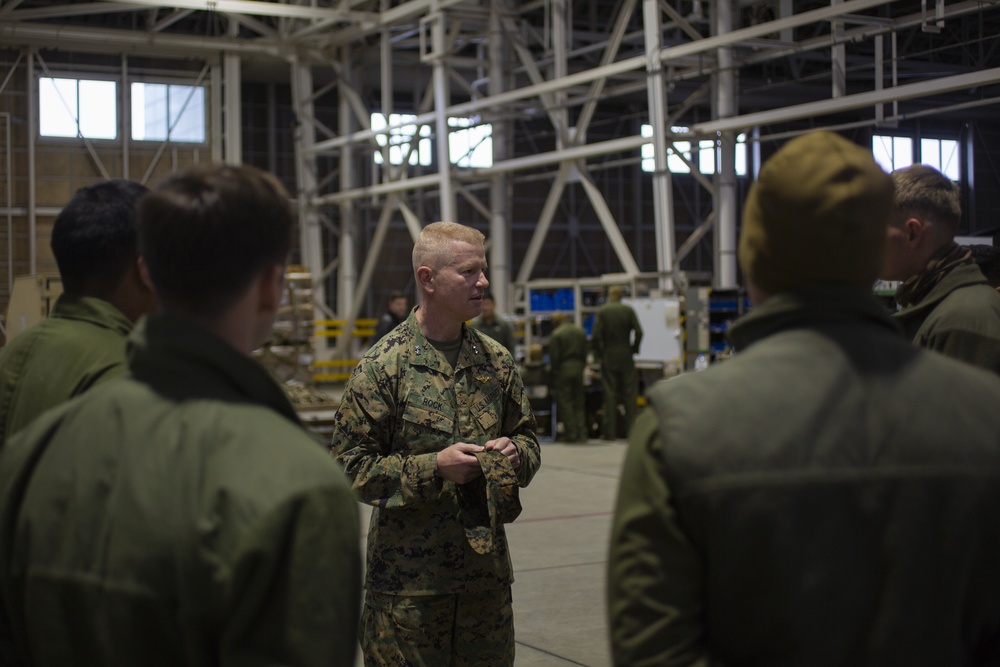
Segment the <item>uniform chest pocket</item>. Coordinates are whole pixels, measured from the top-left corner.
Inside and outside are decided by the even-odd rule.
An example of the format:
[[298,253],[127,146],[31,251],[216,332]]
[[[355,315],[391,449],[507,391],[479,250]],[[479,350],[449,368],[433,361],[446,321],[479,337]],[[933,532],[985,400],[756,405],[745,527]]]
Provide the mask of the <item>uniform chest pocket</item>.
[[485,434],[492,437],[494,436],[499,422],[499,417],[494,406],[488,405],[476,411],[474,409],[474,416],[480,427]]
[[421,406],[409,404],[404,411],[403,420],[403,436],[405,448],[415,453],[426,451],[436,451],[441,449],[442,441],[450,439],[454,431],[454,419],[438,411]]

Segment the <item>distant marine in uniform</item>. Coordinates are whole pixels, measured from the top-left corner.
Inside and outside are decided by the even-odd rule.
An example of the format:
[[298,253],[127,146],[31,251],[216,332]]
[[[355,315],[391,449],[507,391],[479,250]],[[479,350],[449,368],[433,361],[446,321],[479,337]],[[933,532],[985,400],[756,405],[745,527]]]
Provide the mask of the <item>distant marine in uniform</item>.
[[[592,331],[592,343],[595,355],[599,360],[604,409],[603,428],[603,438],[613,440],[628,434],[634,422],[637,408],[638,378],[634,363],[634,355],[638,353],[643,334],[637,315],[632,307],[621,302],[624,288],[616,285],[609,288],[608,301],[597,310]],[[619,434],[617,426],[619,404],[624,407],[624,432]]]
[[586,331],[563,313],[557,313],[552,316],[553,331],[550,336],[549,347],[549,355],[555,393],[558,419],[564,423],[564,437],[567,442],[574,443],[586,442],[588,434],[586,420],[584,386],[583,382],[588,350]]

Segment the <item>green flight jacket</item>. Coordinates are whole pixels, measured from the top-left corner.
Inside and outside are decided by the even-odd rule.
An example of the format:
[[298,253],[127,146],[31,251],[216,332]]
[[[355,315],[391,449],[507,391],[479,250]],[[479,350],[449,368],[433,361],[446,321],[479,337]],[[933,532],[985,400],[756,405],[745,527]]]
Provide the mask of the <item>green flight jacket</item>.
[[614,369],[633,365],[633,355],[638,353],[643,335],[643,331],[634,309],[629,305],[619,302],[610,302],[601,306],[596,313],[591,337],[595,354],[601,361],[603,373],[605,365]]
[[921,301],[900,310],[893,316],[902,326],[906,335],[916,344],[1000,374],[1000,294],[990,286],[977,265],[970,263],[956,267],[944,276]]
[[652,404],[635,424],[622,473],[609,555],[608,590],[614,665],[740,665],[777,667],[883,665],[999,665],[1000,661],[1000,413],[996,408],[1000,380],[995,375],[913,346],[898,331],[882,304],[858,290],[830,288],[774,295],[738,321],[729,332],[738,354],[702,373],[689,373],[659,383],[647,394]]
[[48,318],[18,335],[0,350],[0,451],[9,437],[23,428],[43,412],[86,391],[96,384],[124,375],[126,358],[126,340],[133,327],[132,323],[110,303],[100,299],[63,293],[56,302]]
[[362,501],[373,506],[367,545],[366,588],[371,591],[401,595],[447,594],[508,587],[514,578],[504,533],[492,553],[479,554],[469,545],[461,519],[458,485],[437,475],[436,453],[457,442],[480,444],[506,435],[518,449],[520,465],[516,471],[519,487],[527,486],[540,465],[540,452],[532,411],[517,368],[510,353],[491,338],[463,324],[463,343],[454,369],[421,333],[414,310],[404,323],[366,352],[345,387],[335,421],[331,450],[344,467]]
[[551,333],[549,344],[549,357],[553,376],[557,379],[575,379],[582,382],[582,374],[586,363],[588,344],[586,333],[582,327],[570,322],[564,322]]
[[52,410],[12,439],[0,459],[0,664],[41,666],[104,665],[145,667],[287,665],[353,667],[360,602],[360,535],[357,505],[344,474],[300,423],[283,391],[260,366],[203,329],[167,317],[148,316],[130,338],[129,375]]

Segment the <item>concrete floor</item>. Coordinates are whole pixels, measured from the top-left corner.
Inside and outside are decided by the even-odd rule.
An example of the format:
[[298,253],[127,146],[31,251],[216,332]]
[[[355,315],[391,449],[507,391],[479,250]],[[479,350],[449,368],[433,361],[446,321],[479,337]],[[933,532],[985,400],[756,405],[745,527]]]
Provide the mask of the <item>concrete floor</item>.
[[[605,614],[604,585],[608,537],[621,466],[626,449],[625,441],[609,442],[593,440],[585,444],[542,443],[542,466],[529,486],[521,491],[522,514],[514,523],[506,526],[515,574],[513,589],[516,645],[515,667],[563,667],[567,666],[604,667],[611,665]],[[362,524],[366,529],[370,512],[362,509]],[[359,651],[357,666],[362,665]]]

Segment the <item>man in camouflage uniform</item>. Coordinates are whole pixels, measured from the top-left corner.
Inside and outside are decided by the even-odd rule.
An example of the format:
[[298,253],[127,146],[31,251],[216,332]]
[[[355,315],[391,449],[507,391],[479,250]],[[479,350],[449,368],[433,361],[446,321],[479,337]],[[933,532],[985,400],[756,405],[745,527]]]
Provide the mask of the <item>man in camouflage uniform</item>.
[[468,488],[484,475],[476,455],[491,450],[505,454],[519,486],[527,486],[540,465],[540,452],[530,408],[514,358],[502,345],[463,323],[479,314],[486,286],[484,236],[476,230],[453,222],[438,222],[424,228],[414,247],[413,264],[422,302],[399,327],[369,350],[345,387],[334,430],[331,450],[347,471],[361,500],[374,506],[368,535],[366,595],[359,637],[367,665],[513,665],[514,639],[510,587],[513,572],[502,526],[495,532],[492,549],[482,554],[471,546],[463,524],[470,509],[462,505]]
[[595,356],[599,358],[604,408],[603,437],[612,441],[618,437],[617,428],[618,405],[623,404],[625,412],[625,433],[620,434],[626,437],[635,420],[638,383],[633,357],[638,352],[643,332],[636,313],[629,305],[621,303],[623,289],[619,286],[612,286],[608,293],[608,302],[601,306],[595,316],[592,338]]
[[587,433],[583,379],[587,353],[587,337],[584,329],[571,320],[563,313],[557,313],[552,316],[553,331],[550,337],[549,354],[556,397],[557,415],[564,425],[564,436],[566,441],[572,443],[586,442]]

